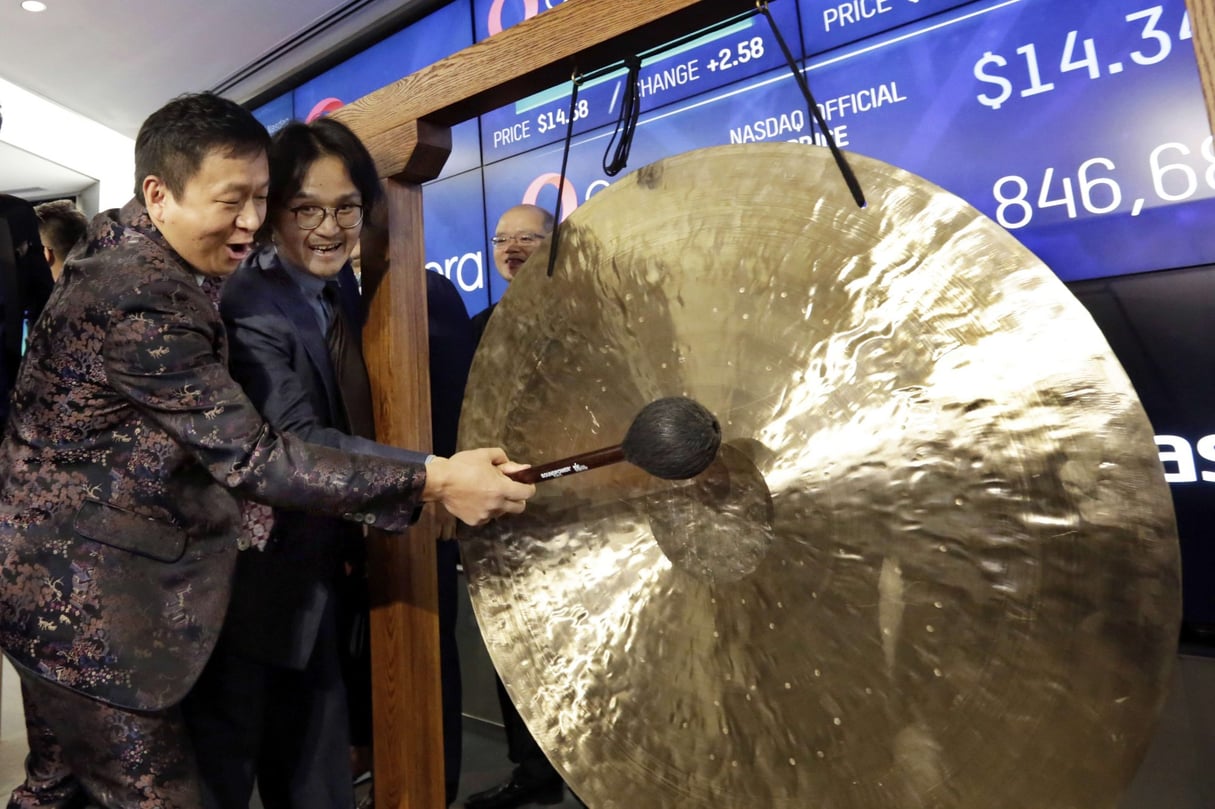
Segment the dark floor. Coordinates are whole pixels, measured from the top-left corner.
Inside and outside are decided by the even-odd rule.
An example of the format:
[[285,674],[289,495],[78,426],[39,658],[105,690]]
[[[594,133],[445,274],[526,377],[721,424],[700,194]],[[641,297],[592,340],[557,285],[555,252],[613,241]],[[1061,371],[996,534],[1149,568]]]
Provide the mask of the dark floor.
[[[464,724],[464,750],[460,789],[454,807],[460,807],[469,795],[494,786],[509,778],[512,768],[506,754],[506,746],[501,728],[483,721],[466,717]],[[550,809],[581,809],[581,804],[573,798],[567,790],[565,799],[561,803],[548,805]],[[356,798],[363,799],[370,790],[370,785],[364,785],[358,789]]]
[[[1118,809],[1210,809],[1215,806],[1215,727],[1215,657],[1191,653],[1179,655],[1171,690],[1149,751],[1133,783],[1120,803]],[[507,758],[501,728],[480,719],[465,719],[464,762],[457,808],[467,796],[507,779],[512,768]],[[22,779],[22,762],[26,749],[17,678],[6,662],[0,688],[0,799]],[[578,809],[578,802],[569,794],[555,809]],[[476,676],[465,685],[477,685]]]
[[[500,783],[510,776],[512,766],[506,756],[506,746],[501,728],[478,720],[465,717],[463,768],[458,798],[455,806],[460,807],[467,796]],[[567,790],[565,799],[561,803],[552,805],[553,809],[578,809],[582,806]]]

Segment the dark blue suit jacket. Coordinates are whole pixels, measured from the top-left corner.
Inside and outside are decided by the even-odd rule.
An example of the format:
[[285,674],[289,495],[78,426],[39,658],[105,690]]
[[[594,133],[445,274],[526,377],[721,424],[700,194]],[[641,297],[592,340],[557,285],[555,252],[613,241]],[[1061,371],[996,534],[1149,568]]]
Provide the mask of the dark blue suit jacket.
[[[347,433],[337,385],[325,341],[309,301],[270,248],[254,255],[226,282],[220,309],[230,338],[230,372],[267,421],[278,430],[289,432],[307,441],[362,454],[424,463],[426,454],[385,446]],[[251,659],[302,669],[312,652],[319,623],[350,542],[362,544],[361,530],[350,523],[291,511],[277,511],[270,543],[265,551],[249,550],[239,555],[231,605],[225,625],[225,641]],[[355,277],[348,265],[340,274],[347,324],[361,324],[361,310]]]

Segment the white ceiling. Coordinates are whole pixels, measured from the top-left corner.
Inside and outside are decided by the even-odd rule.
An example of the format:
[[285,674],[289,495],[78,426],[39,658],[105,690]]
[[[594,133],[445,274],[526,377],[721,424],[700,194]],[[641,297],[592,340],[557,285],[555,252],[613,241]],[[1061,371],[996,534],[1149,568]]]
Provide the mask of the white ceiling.
[[0,141],[0,193],[9,194],[36,201],[54,198],[75,196],[94,182],[93,178],[67,168],[4,142]]
[[[45,0],[48,10],[34,14],[21,9],[20,0],[0,0],[0,78],[133,138],[144,118],[172,97],[188,91],[214,90],[242,104],[260,96],[288,77],[304,71],[363,38],[383,35],[441,4],[444,0]],[[55,173],[64,169],[10,147],[0,150],[0,189],[75,182]]]

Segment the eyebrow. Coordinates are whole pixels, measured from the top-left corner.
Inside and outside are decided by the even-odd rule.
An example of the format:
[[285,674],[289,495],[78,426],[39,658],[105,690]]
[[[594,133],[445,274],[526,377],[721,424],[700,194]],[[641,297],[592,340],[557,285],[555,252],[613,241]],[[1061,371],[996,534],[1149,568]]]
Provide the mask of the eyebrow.
[[[357,190],[347,194],[339,195],[336,199],[336,204],[351,203],[362,204],[361,194]],[[304,201],[315,201],[320,200],[318,196],[307,193],[301,190],[296,193],[291,199],[291,202]]]
[[[229,181],[222,186],[215,190],[215,194],[222,194],[234,192],[243,193],[255,187],[250,183],[242,183]],[[269,187],[267,182],[266,187]]]
[[229,183],[213,191],[208,197],[213,200],[222,201],[231,196],[235,195],[243,199],[247,196],[257,199],[263,199],[268,197],[269,191],[268,186],[264,186],[257,188],[252,188],[246,185]]

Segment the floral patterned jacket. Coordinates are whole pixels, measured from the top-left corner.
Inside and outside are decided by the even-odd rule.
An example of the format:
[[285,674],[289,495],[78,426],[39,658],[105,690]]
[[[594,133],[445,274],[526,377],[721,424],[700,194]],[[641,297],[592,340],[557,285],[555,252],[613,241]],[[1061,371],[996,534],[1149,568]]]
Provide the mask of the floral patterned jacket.
[[196,679],[216,640],[228,601],[240,518],[237,495],[275,506],[336,515],[391,531],[408,527],[426,479],[422,465],[348,454],[306,443],[268,427],[228,373],[226,334],[207,287],[156,231],[141,204],[134,200],[121,210],[99,214],[90,227],[87,248],[69,262],[31,336],[13,393],[11,413],[0,448],[0,645],[15,663],[50,680],[108,703],[135,709],[159,709],[178,703]]

